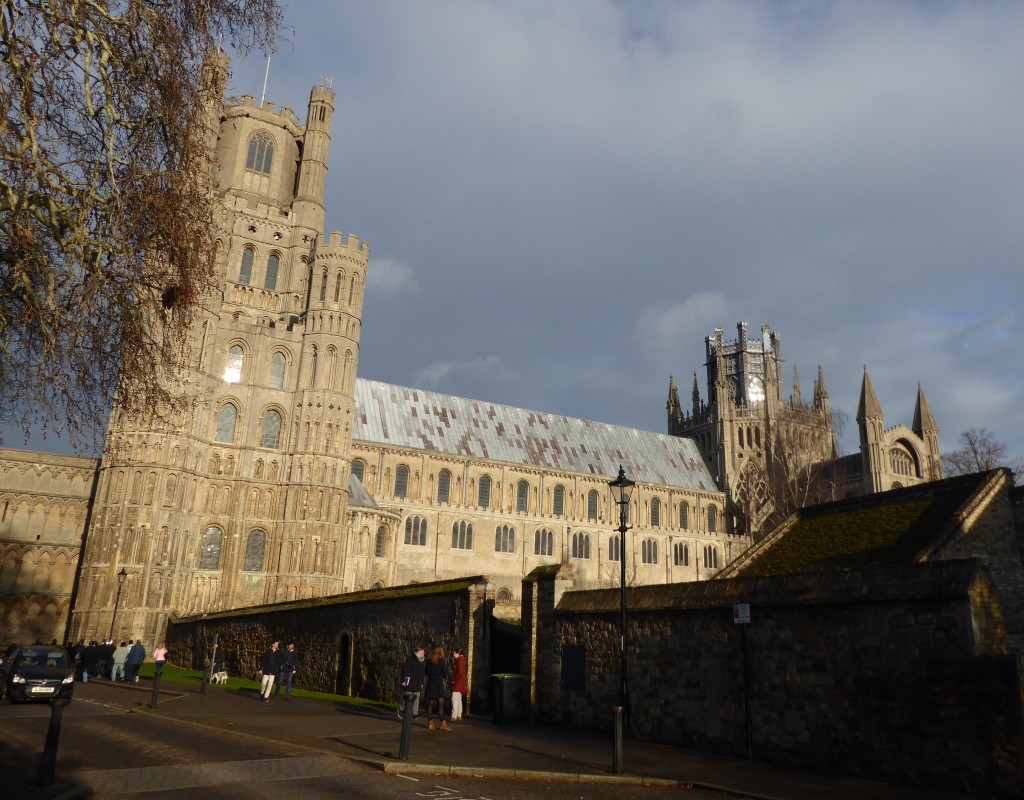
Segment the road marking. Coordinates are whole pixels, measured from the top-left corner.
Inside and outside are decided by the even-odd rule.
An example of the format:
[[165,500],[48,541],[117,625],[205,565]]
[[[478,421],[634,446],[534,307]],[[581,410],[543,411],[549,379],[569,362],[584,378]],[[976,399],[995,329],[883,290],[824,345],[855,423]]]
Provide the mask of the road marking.
[[209,763],[126,769],[82,771],[75,776],[91,788],[94,795],[104,797],[115,794],[153,792],[237,783],[244,784],[263,781],[326,777],[342,774],[351,771],[351,765],[343,759],[332,756],[309,757]]

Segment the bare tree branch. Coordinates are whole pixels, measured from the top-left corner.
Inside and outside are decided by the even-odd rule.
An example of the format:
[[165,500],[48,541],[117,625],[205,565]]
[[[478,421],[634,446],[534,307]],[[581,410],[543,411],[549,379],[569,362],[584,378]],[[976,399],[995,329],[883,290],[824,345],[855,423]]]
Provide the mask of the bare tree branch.
[[1016,479],[1024,469],[1024,459],[1018,456],[1014,457],[1008,456],[1006,445],[997,441],[993,433],[983,427],[979,429],[972,428],[960,434],[961,447],[942,455],[944,473],[949,477],[1005,467],[1010,468]]
[[185,400],[167,378],[178,366],[198,309],[213,285],[212,208],[208,177],[211,159],[205,114],[219,102],[222,86],[203,62],[223,36],[237,49],[268,47],[282,17],[277,0],[108,0],[0,0],[0,389],[9,401],[0,406],[0,421],[19,423],[24,430],[66,422],[73,442],[100,431],[114,400],[129,406],[171,409]]

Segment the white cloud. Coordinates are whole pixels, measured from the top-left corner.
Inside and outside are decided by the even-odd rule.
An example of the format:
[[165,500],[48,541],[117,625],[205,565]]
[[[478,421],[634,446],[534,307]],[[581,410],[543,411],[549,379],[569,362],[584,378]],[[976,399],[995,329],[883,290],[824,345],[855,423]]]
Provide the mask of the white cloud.
[[415,385],[430,389],[438,389],[447,383],[452,381],[487,382],[506,379],[510,373],[502,366],[499,358],[493,355],[471,361],[459,360],[439,361],[428,364],[415,375]]
[[681,344],[687,345],[702,341],[704,337],[712,334],[715,328],[728,324],[732,313],[724,294],[716,291],[708,291],[692,295],[682,302],[669,305],[658,304],[643,310],[637,322],[637,332],[641,341],[672,353],[677,353]]
[[418,290],[413,270],[406,264],[392,259],[375,257],[371,259],[367,275],[367,289],[384,295],[418,294]]

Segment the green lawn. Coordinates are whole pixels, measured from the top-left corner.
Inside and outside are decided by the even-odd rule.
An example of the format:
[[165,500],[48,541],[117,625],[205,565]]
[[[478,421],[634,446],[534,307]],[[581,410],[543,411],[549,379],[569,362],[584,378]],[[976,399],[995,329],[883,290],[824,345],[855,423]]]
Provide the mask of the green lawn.
[[[293,688],[292,696],[310,698],[363,707],[378,707],[382,709],[395,709],[395,705],[377,701]],[[162,670],[161,683],[185,685],[195,687],[201,686],[203,672],[197,670],[189,670],[169,664]],[[259,691],[260,685],[258,681],[243,678],[229,677],[226,684],[208,684],[207,691],[244,690]],[[139,676],[153,679],[155,668],[152,662],[141,665]]]

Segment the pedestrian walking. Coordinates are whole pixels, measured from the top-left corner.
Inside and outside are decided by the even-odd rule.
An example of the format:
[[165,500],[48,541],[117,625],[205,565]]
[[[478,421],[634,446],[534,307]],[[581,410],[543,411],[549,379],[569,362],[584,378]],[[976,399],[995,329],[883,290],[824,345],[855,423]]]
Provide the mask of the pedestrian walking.
[[112,657],[113,662],[111,676],[111,680],[114,682],[125,679],[125,663],[131,648],[123,640],[115,650]]
[[161,644],[154,652],[155,675],[160,675],[167,659],[169,652],[165,645]]
[[99,658],[99,643],[93,639],[83,651],[81,660],[82,666],[81,678],[83,683],[87,683],[90,677],[97,675],[97,666]]
[[274,690],[275,696],[279,693],[283,683],[285,691],[285,700],[289,702],[292,690],[293,678],[297,671],[297,656],[295,642],[289,642],[286,647],[281,656],[281,666],[278,676],[278,680]]
[[435,645],[425,665],[425,694],[428,704],[428,730],[435,730],[433,718],[437,712],[440,731],[451,731],[445,718],[445,706],[446,684],[450,673],[444,659],[444,649],[439,645]]
[[116,649],[116,645],[112,640],[108,640],[99,645],[96,672],[97,676],[107,678],[111,673],[113,661],[113,654]]
[[139,679],[138,672],[145,659],[146,651],[140,639],[137,639],[131,647],[125,662],[126,672],[126,682],[131,683],[137,683]]
[[274,640],[264,654],[261,663],[260,673],[261,683],[260,695],[264,702],[269,702],[275,679],[281,669],[282,657],[279,648],[280,644],[278,640]]
[[457,646],[453,651],[454,660],[451,684],[452,693],[451,716],[452,721],[461,721],[463,714],[463,707],[464,699],[468,691],[468,665],[467,658]]
[[400,681],[400,690],[403,694],[399,702],[398,715],[401,719],[404,713],[410,710],[405,705],[405,692],[411,693],[410,703],[413,718],[418,717],[420,696],[423,688],[424,676],[425,649],[421,646],[416,646],[403,665]]

